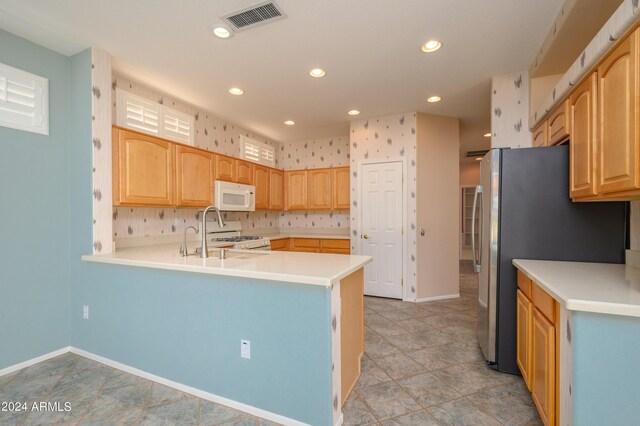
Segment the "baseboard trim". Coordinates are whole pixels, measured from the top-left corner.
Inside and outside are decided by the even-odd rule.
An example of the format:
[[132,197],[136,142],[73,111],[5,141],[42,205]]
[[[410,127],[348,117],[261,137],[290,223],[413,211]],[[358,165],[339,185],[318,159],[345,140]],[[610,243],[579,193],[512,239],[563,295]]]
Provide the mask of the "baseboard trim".
[[0,377],[6,375],[7,375],[38,363],[55,357],[69,352],[71,347],[64,347],[62,348],[40,356],[31,359],[8,367],[4,368],[0,370]]
[[[309,426],[308,424],[274,413],[252,406],[232,400],[186,385],[164,378],[112,360],[75,347],[70,347],[69,351],[73,353],[114,368],[158,383],[212,402],[218,403],[247,413],[256,416],[279,423],[286,425],[297,426]],[[339,423],[342,423],[342,416]]]
[[457,294],[452,294],[448,295],[438,296],[423,298],[412,300],[410,301],[413,302],[418,303],[425,302],[442,300],[458,298],[460,297],[460,293],[455,293]]

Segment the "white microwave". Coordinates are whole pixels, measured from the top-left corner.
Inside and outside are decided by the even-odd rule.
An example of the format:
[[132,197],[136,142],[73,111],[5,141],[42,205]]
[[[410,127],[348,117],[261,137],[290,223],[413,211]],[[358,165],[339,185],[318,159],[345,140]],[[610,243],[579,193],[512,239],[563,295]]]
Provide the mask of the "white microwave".
[[221,211],[255,211],[255,186],[216,180],[214,186],[214,205]]

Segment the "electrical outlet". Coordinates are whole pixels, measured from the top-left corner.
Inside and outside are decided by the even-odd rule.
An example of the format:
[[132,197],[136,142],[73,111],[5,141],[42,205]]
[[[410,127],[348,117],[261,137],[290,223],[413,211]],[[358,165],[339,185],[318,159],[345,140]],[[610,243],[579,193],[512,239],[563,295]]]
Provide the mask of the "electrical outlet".
[[242,358],[250,359],[251,358],[251,354],[250,341],[246,340],[241,340],[241,354],[240,354]]
[[83,305],[83,319],[89,319],[89,308],[86,304],[84,307]]

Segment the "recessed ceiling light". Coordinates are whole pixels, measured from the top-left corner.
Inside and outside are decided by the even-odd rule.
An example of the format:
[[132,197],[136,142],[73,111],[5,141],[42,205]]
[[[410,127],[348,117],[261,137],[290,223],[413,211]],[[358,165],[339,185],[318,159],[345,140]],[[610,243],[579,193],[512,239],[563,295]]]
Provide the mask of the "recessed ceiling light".
[[326,74],[324,70],[319,68],[313,68],[309,73],[312,77],[319,78],[325,76],[325,74]]
[[238,88],[231,88],[230,90],[229,88],[229,93],[233,94],[234,95],[241,95],[245,92],[242,89]]
[[348,111],[348,114],[354,116],[360,114],[360,111],[355,109]]
[[443,99],[439,96],[432,96],[427,99],[427,102],[431,103],[435,103],[440,101]]
[[491,133],[485,133],[483,136],[488,138],[489,137],[493,136],[492,135]]
[[434,52],[438,50],[442,47],[442,45],[439,41],[435,40],[431,40],[422,45],[421,50],[426,53],[430,53]]
[[482,157],[478,157],[474,159],[477,161],[481,161],[482,159]]
[[217,37],[223,39],[225,39],[230,37],[234,34],[226,27],[222,26],[217,25],[219,26],[214,26],[213,30],[213,34]]
[[288,120],[283,123],[288,126],[292,126],[295,125],[295,121],[291,120]]

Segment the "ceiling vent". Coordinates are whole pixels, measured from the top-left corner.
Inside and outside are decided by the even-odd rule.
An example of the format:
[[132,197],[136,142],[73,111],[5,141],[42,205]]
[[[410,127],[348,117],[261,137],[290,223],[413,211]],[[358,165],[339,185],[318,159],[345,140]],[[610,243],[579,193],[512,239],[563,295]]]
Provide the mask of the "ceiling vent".
[[483,157],[487,154],[489,150],[476,150],[474,151],[467,151],[467,152],[465,156],[467,158],[476,158]]
[[234,31],[240,32],[285,18],[286,16],[277,4],[272,1],[268,1],[222,16],[221,18],[231,25]]

